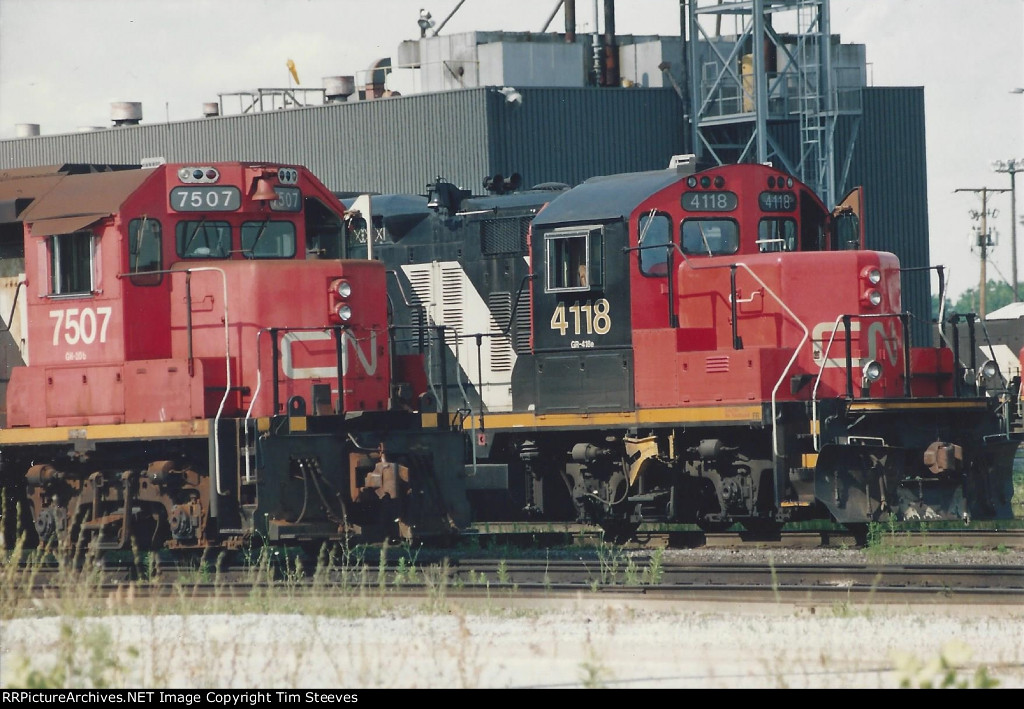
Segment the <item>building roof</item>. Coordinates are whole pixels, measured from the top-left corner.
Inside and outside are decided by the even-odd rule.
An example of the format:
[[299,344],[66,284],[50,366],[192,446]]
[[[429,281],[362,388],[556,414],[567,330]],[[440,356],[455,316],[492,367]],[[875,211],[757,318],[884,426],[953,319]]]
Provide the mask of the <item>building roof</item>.
[[1024,302],[1013,302],[986,315],[986,320],[1012,320],[1024,318]]

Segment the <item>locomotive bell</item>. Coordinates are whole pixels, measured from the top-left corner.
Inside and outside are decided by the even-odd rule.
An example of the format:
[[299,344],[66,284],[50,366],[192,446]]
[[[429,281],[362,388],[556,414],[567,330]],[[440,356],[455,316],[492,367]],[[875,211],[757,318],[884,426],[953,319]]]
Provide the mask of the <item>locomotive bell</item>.
[[266,177],[258,177],[257,182],[256,189],[252,197],[253,201],[273,201],[280,198]]

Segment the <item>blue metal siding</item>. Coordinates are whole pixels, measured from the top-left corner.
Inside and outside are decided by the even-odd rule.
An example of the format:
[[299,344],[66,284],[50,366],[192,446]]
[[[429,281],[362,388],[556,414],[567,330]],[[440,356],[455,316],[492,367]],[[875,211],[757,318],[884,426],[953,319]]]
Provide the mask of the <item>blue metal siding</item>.
[[593,176],[666,168],[672,155],[685,152],[684,106],[673,90],[660,88],[533,88],[520,90],[524,100],[518,105],[509,104],[497,91],[490,94],[491,125],[489,163],[504,175],[519,171],[527,185],[559,181],[573,186]]
[[[865,216],[865,240],[868,248],[896,253],[903,267],[921,267],[930,265],[924,91],[922,87],[880,88],[863,89],[863,116],[850,165],[850,184],[864,186]],[[931,312],[931,285],[934,279],[928,272],[913,272],[904,275],[903,306],[917,316],[912,327],[913,340],[919,344],[931,344],[932,331],[927,322]],[[845,145],[846,137],[837,133],[837,146]],[[837,154],[837,169],[843,159]]]

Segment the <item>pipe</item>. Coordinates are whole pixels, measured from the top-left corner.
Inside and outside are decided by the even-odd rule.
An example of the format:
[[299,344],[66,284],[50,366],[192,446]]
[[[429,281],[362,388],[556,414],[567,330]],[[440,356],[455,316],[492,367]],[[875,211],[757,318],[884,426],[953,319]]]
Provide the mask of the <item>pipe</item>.
[[541,30],[542,34],[546,32],[558,11],[561,7],[563,3],[563,0],[558,0],[555,6]]
[[565,28],[565,41],[568,43],[576,43],[576,23],[575,0],[565,0],[564,5],[565,10],[564,14]]
[[603,52],[605,56],[604,77],[603,86],[618,86],[620,82],[620,72],[617,43],[615,33],[614,0],[604,0],[604,24],[605,28]]
[[460,0],[456,6],[440,24],[433,30],[432,36],[437,36],[441,30],[461,7],[464,4],[465,0]]

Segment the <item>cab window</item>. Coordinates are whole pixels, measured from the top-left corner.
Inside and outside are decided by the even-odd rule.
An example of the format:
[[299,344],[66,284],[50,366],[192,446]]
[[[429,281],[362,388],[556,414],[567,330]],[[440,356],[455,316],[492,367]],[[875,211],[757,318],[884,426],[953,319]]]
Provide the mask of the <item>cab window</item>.
[[670,217],[663,214],[646,214],[640,217],[638,224],[638,237],[640,269],[643,274],[651,276],[663,276],[667,274],[669,257],[668,248],[672,242]]
[[129,269],[131,284],[142,286],[157,285],[162,282],[163,274],[158,272],[162,270],[162,246],[161,225],[158,220],[144,217],[140,219],[134,219],[129,222]]
[[305,205],[306,258],[322,258],[337,259],[342,257],[342,236],[343,226],[341,217],[316,198],[306,197]]
[[797,236],[797,224],[793,218],[762,218],[758,225],[758,236],[757,241],[758,251],[763,253],[772,252],[792,251],[796,250]]
[[682,249],[684,253],[696,255],[716,255],[733,254],[738,251],[739,243],[739,234],[737,222],[730,219],[687,219],[682,224]]
[[294,258],[296,251],[296,232],[294,224],[288,221],[275,221],[265,220],[257,222],[244,222],[241,228],[241,246],[243,254],[246,258],[263,259],[273,258],[282,259]]
[[231,231],[230,226],[227,222],[219,221],[208,221],[204,220],[193,221],[179,221],[176,226],[176,252],[179,257],[186,258],[228,258],[231,250]]
[[53,235],[50,239],[51,273],[51,295],[89,294],[93,291],[94,236],[91,231],[79,231],[74,233]]
[[546,292],[584,291],[602,287],[603,277],[603,257],[601,233],[601,227],[562,229],[545,234]]

